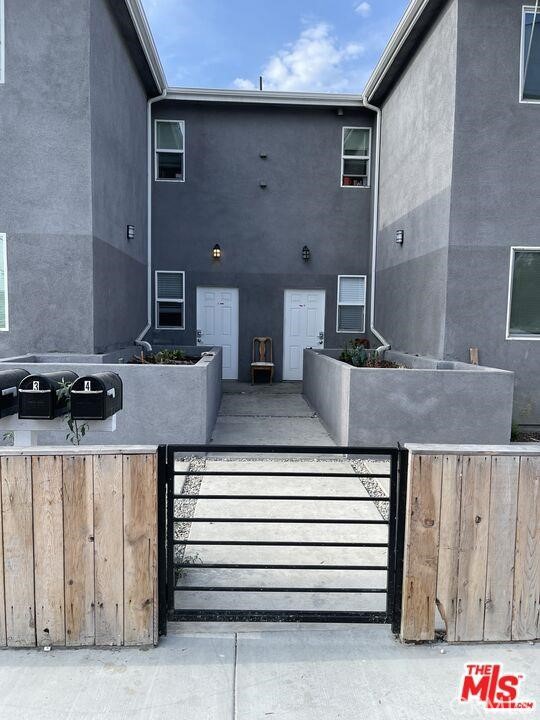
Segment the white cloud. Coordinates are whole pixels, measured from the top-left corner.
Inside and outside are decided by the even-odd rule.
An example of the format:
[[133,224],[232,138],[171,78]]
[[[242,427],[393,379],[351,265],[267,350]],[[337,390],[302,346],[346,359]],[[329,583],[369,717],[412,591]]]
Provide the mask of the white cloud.
[[355,11],[360,15],[363,17],[367,17],[370,15],[371,11],[371,4],[368,2],[361,2],[355,7]]
[[[361,44],[352,42],[341,46],[328,23],[321,22],[305,28],[294,43],[288,45],[271,57],[262,71],[265,90],[295,91],[344,92],[360,92],[361,86],[358,81],[356,63],[353,69],[350,64],[363,54],[364,48]],[[234,86],[241,89],[255,89],[254,82],[244,78],[237,78],[234,82]]]

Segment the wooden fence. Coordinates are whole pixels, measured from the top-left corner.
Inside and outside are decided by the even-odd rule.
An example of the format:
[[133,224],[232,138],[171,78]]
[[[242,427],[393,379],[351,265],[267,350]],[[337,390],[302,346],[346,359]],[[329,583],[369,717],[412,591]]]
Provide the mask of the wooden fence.
[[484,448],[445,446],[410,446],[401,638],[407,641],[423,641],[435,639],[436,606],[446,627],[447,640],[451,642],[533,640],[540,638],[540,450],[531,445]]
[[62,448],[2,449],[0,460],[0,644],[12,647],[114,645],[148,645],[157,643],[157,493],[155,448]]

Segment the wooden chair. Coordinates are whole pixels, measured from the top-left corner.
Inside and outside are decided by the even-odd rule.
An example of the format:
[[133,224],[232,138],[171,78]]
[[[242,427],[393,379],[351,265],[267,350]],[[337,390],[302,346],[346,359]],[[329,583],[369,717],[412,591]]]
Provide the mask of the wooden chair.
[[255,337],[253,340],[253,346],[251,368],[251,375],[252,385],[254,384],[256,371],[264,370],[270,373],[270,385],[273,381],[274,371],[274,367],[272,352],[272,339],[269,337]]

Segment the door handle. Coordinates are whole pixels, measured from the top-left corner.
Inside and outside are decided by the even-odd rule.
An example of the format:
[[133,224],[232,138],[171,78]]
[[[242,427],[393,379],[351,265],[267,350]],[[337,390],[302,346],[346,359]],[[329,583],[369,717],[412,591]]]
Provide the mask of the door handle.
[[318,336],[319,338],[319,345],[322,345],[324,342],[324,331],[320,331]]
[[198,343],[202,343],[202,331],[198,329],[196,330],[197,342]]

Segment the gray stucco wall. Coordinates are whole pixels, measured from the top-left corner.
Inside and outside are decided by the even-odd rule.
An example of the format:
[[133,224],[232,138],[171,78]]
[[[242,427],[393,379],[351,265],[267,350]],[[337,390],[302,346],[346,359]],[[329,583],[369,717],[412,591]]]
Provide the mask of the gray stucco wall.
[[0,167],[3,171],[0,186],[0,231],[7,234],[10,331],[0,333],[1,354],[50,349],[88,351],[93,347],[91,200],[91,173],[89,85],[88,63],[90,48],[89,25],[90,15],[89,2],[26,0],[5,0],[5,30],[6,42],[5,83],[0,85]]
[[[382,107],[382,132],[379,228],[376,286],[376,327],[394,347],[414,353],[439,355],[444,351],[444,327],[452,170],[456,71],[457,25],[457,0],[452,0],[448,4]],[[404,230],[405,238],[402,247],[395,242],[395,230]]]
[[[96,350],[122,345],[136,338],[146,323],[147,189],[147,158],[146,91],[120,31],[118,11],[113,16],[110,0],[91,0],[90,86],[91,116],[93,256],[94,312],[94,344]],[[127,241],[127,224],[135,226],[135,239]]]
[[460,0],[456,111],[448,282],[447,323],[445,355],[467,360],[469,347],[479,347],[481,364],[514,370],[516,375],[515,419],[525,425],[540,424],[540,341],[506,340],[507,297],[511,246],[539,246],[538,229],[540,174],[540,104],[519,104],[519,78],[522,4],[511,0],[498,0],[497,4],[485,0]]
[[[182,183],[153,182],[153,256],[154,270],[186,270],[186,332],[153,331],[154,341],[187,344],[196,342],[196,286],[239,287],[239,379],[248,379],[252,337],[269,334],[273,339],[277,379],[281,379],[284,302],[284,289],[326,289],[326,345],[341,346],[349,336],[336,333],[337,274],[368,274],[371,189],[340,188],[342,126],[372,126],[372,114],[357,108],[344,108],[344,116],[338,116],[336,108],[311,108],[238,105],[167,101],[154,104],[154,118],[185,120],[186,126],[186,181]],[[224,252],[220,263],[212,262],[211,250],[217,241]],[[301,249],[307,243],[313,254],[309,264],[302,260]],[[259,181],[267,182],[266,190],[259,187]],[[260,153],[267,153],[267,159],[260,159]]]

